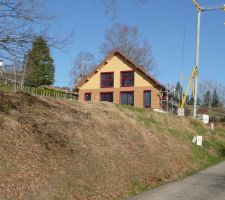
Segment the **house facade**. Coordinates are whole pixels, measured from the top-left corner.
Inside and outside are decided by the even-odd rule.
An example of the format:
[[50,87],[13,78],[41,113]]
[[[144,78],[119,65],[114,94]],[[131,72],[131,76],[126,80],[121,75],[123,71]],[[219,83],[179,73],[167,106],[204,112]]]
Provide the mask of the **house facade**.
[[136,107],[145,108],[160,108],[160,91],[163,87],[163,85],[146,73],[133,62],[119,51],[113,51],[89,74],[79,81],[75,89],[75,91],[79,93],[78,99],[81,101],[92,101],[97,102],[102,101],[106,101],[124,105],[131,105]]

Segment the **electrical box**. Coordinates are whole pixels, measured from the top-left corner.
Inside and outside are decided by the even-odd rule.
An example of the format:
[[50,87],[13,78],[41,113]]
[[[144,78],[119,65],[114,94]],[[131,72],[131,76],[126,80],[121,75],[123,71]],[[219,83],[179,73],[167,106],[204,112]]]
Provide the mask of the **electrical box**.
[[209,115],[203,114],[198,114],[197,117],[197,119],[201,120],[204,124],[208,124],[209,122]]

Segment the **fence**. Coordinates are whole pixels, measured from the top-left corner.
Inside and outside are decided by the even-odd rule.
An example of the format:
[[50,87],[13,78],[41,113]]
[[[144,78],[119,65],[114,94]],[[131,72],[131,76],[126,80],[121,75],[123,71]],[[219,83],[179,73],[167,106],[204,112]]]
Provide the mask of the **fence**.
[[1,91],[12,92],[22,91],[26,93],[48,97],[56,98],[69,99],[76,99],[76,95],[73,93],[69,91],[67,93],[66,89],[65,91],[61,91],[44,87],[34,87],[26,85],[23,85],[22,83],[14,81],[14,80],[0,78],[0,89]]

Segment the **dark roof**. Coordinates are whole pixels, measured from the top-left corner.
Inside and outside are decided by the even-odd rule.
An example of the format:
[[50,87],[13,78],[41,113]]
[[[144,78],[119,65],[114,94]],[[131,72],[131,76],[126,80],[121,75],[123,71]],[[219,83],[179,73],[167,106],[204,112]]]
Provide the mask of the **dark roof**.
[[79,88],[85,84],[92,76],[108,62],[113,56],[118,55],[119,55],[133,66],[135,70],[139,71],[142,74],[148,79],[153,82],[158,86],[162,88],[164,88],[164,86],[157,80],[152,76],[150,75],[146,72],[133,61],[129,58],[123,53],[119,50],[115,49],[117,50],[114,50],[106,56],[106,58],[95,68],[87,75],[84,76],[77,84],[75,88],[75,90],[79,90]]

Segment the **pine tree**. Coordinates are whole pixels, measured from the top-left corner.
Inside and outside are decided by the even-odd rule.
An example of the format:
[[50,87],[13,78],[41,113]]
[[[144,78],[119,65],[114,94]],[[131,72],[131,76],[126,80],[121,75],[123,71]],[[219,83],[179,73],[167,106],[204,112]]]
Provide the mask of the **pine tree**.
[[183,96],[183,89],[180,83],[181,82],[177,82],[175,89],[175,94],[174,99],[178,102],[182,102]]
[[219,99],[216,89],[214,89],[212,97],[212,106],[213,108],[217,108],[219,103]]
[[203,102],[204,106],[209,107],[211,106],[211,95],[210,91],[207,91],[204,96],[204,101]]
[[42,37],[37,37],[33,43],[32,48],[28,53],[26,57],[26,73],[25,84],[31,85],[33,86],[50,85],[54,83],[54,76],[55,70],[54,61],[50,54],[50,50],[46,42]]

